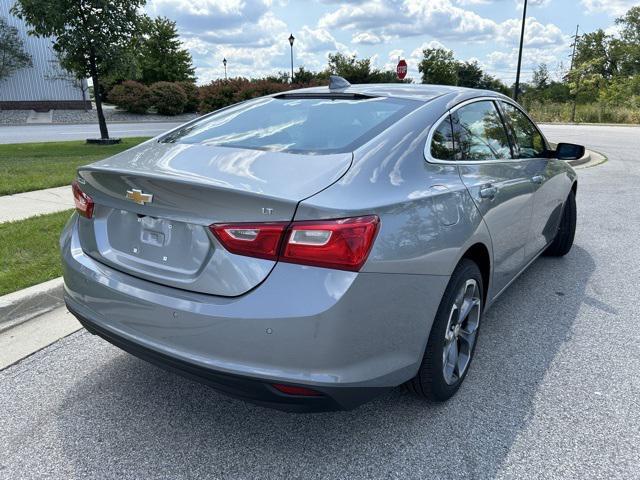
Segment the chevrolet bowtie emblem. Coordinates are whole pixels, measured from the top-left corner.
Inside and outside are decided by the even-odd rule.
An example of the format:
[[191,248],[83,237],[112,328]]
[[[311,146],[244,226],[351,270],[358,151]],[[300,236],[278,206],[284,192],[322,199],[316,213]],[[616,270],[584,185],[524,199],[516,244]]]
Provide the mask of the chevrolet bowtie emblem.
[[144,194],[141,190],[137,189],[133,189],[131,190],[127,190],[126,194],[126,198],[135,202],[141,205],[152,202],[153,196],[152,194]]

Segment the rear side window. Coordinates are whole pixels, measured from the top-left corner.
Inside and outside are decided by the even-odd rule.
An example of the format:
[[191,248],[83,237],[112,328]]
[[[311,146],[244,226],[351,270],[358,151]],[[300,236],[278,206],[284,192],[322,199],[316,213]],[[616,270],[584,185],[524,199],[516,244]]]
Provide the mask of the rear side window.
[[335,153],[352,151],[385,129],[410,111],[416,108],[420,103],[408,100],[383,97],[360,99],[327,97],[303,98],[299,97],[263,98],[251,101],[223,110],[165,136],[161,141],[194,144],[199,144],[300,153]]
[[492,101],[478,101],[462,107],[452,114],[452,121],[454,133],[455,145],[461,160],[482,161],[511,158],[511,150],[506,130],[497,109]]
[[440,124],[435,131],[433,135],[430,150],[431,155],[434,159],[447,160],[453,160],[455,156],[452,125],[450,116],[447,116]]
[[506,102],[502,102],[502,106],[507,120],[513,130],[517,143],[516,158],[537,158],[544,157],[547,149],[544,139],[541,134],[535,126],[524,113],[514,106]]

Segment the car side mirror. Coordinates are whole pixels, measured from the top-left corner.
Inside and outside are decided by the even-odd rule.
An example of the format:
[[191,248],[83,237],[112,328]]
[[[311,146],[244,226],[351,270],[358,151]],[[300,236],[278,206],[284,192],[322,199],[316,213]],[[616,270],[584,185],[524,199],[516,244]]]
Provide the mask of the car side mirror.
[[582,158],[585,154],[585,147],[580,145],[573,144],[567,143],[559,143],[556,148],[555,155],[556,158],[562,160],[576,160]]

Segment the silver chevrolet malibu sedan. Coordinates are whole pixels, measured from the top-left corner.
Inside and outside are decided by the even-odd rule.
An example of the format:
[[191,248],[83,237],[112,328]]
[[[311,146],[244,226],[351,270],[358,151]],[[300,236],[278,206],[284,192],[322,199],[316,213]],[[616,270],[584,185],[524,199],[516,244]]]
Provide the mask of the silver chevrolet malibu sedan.
[[335,76],[328,87],[301,89],[247,101],[209,114],[111,158],[79,168],[73,190],[77,209],[61,235],[66,305],[88,331],[141,358],[207,384],[227,394],[267,406],[292,411],[350,409],[400,384],[428,400],[443,401],[455,394],[469,371],[484,311],[539,255],[564,256],[572,246],[576,223],[576,172],[565,162],[585,154],[582,146],[562,143],[553,148],[519,105],[495,92],[440,86],[398,84],[354,86]]

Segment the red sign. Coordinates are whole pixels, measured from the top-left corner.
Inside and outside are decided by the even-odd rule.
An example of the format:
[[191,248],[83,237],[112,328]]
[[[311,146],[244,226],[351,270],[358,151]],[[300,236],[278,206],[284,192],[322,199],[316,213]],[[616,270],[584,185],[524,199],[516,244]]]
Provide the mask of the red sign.
[[398,79],[402,80],[406,77],[407,71],[407,64],[405,60],[403,59],[398,62],[396,69]]

